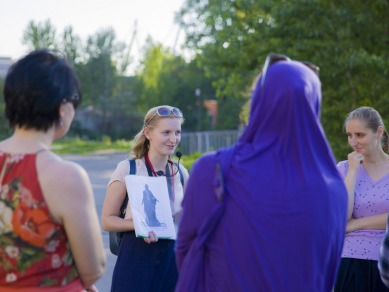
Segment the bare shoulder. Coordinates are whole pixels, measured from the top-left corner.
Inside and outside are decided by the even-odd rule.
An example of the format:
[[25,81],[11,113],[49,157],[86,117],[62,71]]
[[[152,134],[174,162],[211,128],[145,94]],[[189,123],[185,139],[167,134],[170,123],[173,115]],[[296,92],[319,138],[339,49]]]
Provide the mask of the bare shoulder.
[[39,177],[42,180],[54,181],[60,185],[65,185],[69,182],[79,182],[83,180],[88,177],[85,169],[78,164],[70,161],[65,160],[53,153],[49,152],[38,156],[37,163],[37,169]]
[[62,159],[62,158],[52,153],[42,153],[37,160],[37,170],[39,179],[43,194],[51,212],[57,218],[62,218],[74,208],[88,205],[92,199],[93,195],[89,177],[84,168],[76,163]]

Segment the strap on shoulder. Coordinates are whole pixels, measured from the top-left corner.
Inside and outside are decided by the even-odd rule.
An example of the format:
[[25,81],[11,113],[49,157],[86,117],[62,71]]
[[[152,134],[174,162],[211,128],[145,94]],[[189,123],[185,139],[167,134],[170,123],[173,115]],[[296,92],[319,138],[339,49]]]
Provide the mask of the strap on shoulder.
[[175,162],[173,162],[174,164],[178,169],[180,176],[180,180],[183,187],[184,187],[184,178],[181,168],[179,168],[179,165]]
[[221,149],[216,152],[216,164],[215,175],[217,183],[216,183],[215,187],[215,191],[217,198],[220,203],[224,199],[226,192],[225,182],[224,177],[226,176],[233,158],[235,147],[227,147]]
[[135,161],[136,163],[135,159],[130,159],[132,160],[129,160],[130,167],[129,174],[131,175],[135,175],[136,173],[136,165]]

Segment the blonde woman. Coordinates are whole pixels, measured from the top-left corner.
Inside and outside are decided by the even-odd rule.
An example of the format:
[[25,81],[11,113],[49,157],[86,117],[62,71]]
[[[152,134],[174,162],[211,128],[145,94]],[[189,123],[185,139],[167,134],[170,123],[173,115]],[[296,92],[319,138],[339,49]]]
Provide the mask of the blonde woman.
[[[120,208],[127,195],[124,177],[131,172],[129,160],[120,161],[109,182],[102,212],[102,225],[105,230],[125,232],[119,247],[119,252],[113,275],[111,292],[124,291],[174,291],[178,275],[175,261],[174,250],[175,241],[167,239],[158,239],[155,233],[150,232],[148,238],[136,238],[134,230],[134,226],[130,208],[127,207],[126,219],[119,218]],[[166,176],[169,191],[172,213],[177,222],[180,211],[183,197],[183,187],[188,177],[188,172],[183,166],[175,163],[170,159],[181,140],[181,126],[183,122],[182,112],[178,108],[162,105],[150,109],[144,119],[144,125],[134,140],[133,156],[135,160],[135,175],[144,176]]]

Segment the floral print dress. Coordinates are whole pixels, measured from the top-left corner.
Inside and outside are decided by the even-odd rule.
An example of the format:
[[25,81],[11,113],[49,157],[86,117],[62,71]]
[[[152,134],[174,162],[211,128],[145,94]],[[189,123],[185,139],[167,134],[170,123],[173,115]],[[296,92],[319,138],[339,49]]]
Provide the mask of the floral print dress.
[[50,213],[39,184],[36,167],[36,161],[37,153],[29,154],[8,154],[0,151],[0,290],[4,287],[52,287],[65,286],[74,281],[79,281],[79,277],[63,226],[53,219]]

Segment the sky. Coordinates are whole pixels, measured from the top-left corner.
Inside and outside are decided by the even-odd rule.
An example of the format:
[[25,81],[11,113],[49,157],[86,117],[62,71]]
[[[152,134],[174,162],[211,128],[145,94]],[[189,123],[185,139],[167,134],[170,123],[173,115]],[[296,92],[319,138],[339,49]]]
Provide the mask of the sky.
[[134,60],[134,67],[141,56],[141,50],[148,35],[157,41],[179,53],[184,40],[184,33],[174,21],[175,14],[183,5],[185,0],[65,0],[0,0],[0,57],[9,57],[15,60],[27,53],[27,47],[21,43],[24,31],[31,20],[37,23],[50,19],[51,23],[57,30],[57,34],[61,34],[66,26],[72,26],[74,33],[80,37],[85,42],[88,37],[105,28],[113,28],[116,34],[116,40],[129,44],[133,33],[136,28],[135,39],[131,51],[131,56]]

